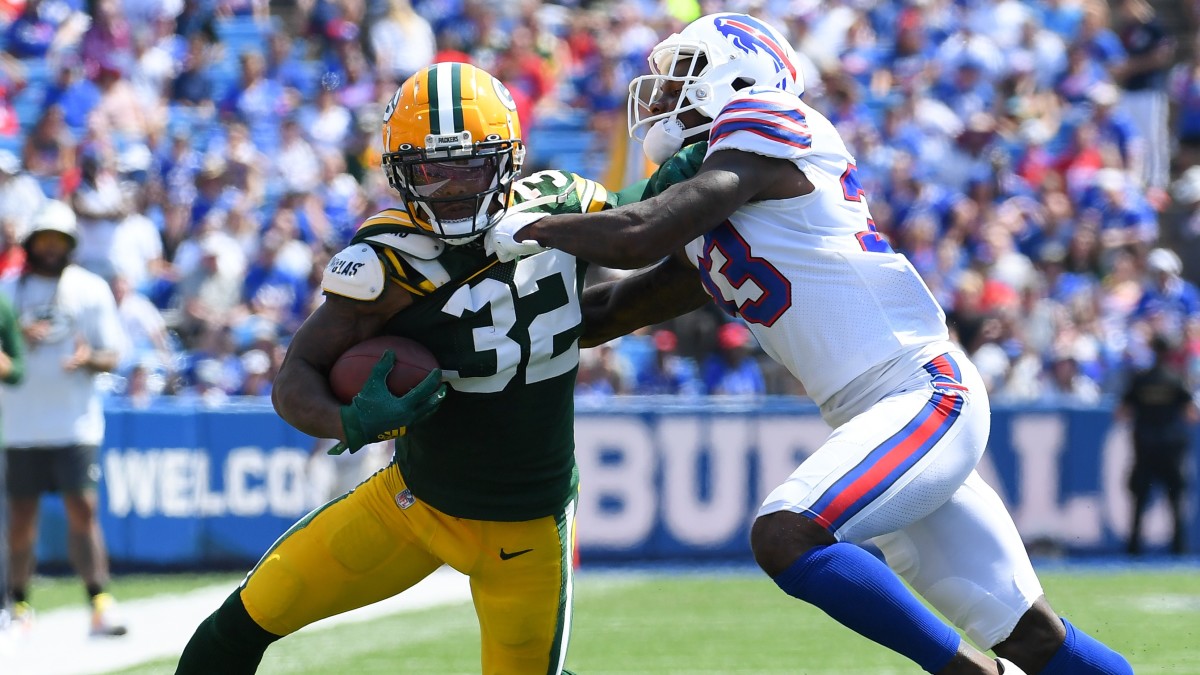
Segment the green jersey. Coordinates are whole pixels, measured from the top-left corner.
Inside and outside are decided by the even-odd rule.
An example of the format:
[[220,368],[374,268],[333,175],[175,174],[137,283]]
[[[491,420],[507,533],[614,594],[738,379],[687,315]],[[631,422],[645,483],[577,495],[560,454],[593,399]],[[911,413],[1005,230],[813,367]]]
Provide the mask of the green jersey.
[[[409,428],[397,442],[396,460],[413,494],[448,515],[478,520],[523,521],[560,513],[575,493],[578,478],[574,459],[573,396],[578,360],[578,339],[582,331],[580,301],[586,264],[565,252],[550,250],[505,264],[484,252],[481,240],[459,246],[444,245],[420,234],[402,209],[388,209],[365,221],[351,243],[369,243],[383,262],[387,277],[416,296],[414,303],[391,318],[385,332],[414,339],[434,352],[450,391],[435,415]],[[601,185],[564,171],[543,171],[515,183],[512,206],[553,214],[598,211],[616,202]]]

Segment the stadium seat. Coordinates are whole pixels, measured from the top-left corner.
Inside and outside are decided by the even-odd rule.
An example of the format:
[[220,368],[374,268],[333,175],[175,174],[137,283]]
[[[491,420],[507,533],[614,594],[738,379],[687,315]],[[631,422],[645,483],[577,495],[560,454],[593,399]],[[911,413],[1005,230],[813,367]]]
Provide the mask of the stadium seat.
[[35,86],[46,87],[54,80],[54,72],[48,60],[44,58],[23,59],[21,62],[25,70],[25,75],[27,82],[27,88]]

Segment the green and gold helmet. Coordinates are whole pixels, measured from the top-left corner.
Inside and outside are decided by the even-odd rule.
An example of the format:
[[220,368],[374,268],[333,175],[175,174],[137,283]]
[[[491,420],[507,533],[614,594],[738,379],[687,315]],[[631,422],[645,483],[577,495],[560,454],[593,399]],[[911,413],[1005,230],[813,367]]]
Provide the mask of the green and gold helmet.
[[500,220],[508,205],[513,182],[519,177],[525,151],[515,103],[507,88],[490,74],[467,63],[439,63],[421,70],[401,85],[387,106],[384,113],[382,166],[391,186],[400,193],[415,227],[452,244],[469,242]]

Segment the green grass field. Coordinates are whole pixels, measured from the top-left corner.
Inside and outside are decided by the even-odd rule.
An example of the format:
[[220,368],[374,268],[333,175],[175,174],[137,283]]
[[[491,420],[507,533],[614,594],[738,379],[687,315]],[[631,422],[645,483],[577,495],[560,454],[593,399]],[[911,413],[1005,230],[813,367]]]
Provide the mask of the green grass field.
[[[878,675],[918,672],[912,664],[838,626],[817,611],[783,595],[768,580],[751,573],[636,573],[588,572],[586,568],[578,576],[569,667],[582,675],[741,673],[747,674]],[[1119,570],[1081,568],[1042,574],[1049,598],[1061,613],[1129,656],[1139,675],[1158,673],[1200,674],[1200,576],[1195,569],[1166,570],[1150,568]],[[270,649],[260,673],[418,673],[423,675],[479,672],[478,632],[470,605],[458,604],[288,637]],[[220,581],[231,577],[145,577],[122,580],[115,588],[124,599],[189,588],[200,582]],[[144,675],[172,672],[174,659],[165,659],[118,672]]]

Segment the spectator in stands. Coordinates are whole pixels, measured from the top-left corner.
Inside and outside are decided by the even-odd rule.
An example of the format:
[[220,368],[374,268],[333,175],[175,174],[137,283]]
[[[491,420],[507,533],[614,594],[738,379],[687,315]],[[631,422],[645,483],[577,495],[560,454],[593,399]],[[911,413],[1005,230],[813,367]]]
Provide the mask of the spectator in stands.
[[321,178],[316,192],[316,196],[324,211],[324,215],[329,224],[332,241],[338,249],[348,243],[365,213],[366,203],[362,186],[348,173],[344,156],[338,151],[327,149],[320,153],[321,167]]
[[671,330],[661,329],[653,333],[652,338],[654,353],[644,368],[637,371],[632,393],[640,395],[672,395],[695,396],[703,393],[703,385],[699,378],[695,362],[676,353],[678,342],[676,335]]
[[115,171],[115,157],[106,149],[99,147],[85,149],[80,158],[80,184],[71,198],[71,205],[78,218],[78,245],[75,252],[75,258],[80,265],[92,272],[103,277],[111,276],[113,272],[114,237],[118,226],[131,212],[131,206],[121,189]]
[[123,635],[127,627],[114,615],[113,598],[104,590],[109,580],[107,555],[97,516],[97,448],[104,436],[104,419],[96,375],[116,369],[125,341],[112,293],[103,281],[70,261],[76,241],[75,215],[67,205],[58,201],[48,201],[34,218],[31,231],[23,241],[28,253],[27,271],[2,285],[0,293],[11,300],[17,312],[28,348],[27,378],[21,385],[3,389],[3,423],[8,463],[8,494],[10,513],[11,589],[17,615],[30,613],[29,583],[33,573],[40,494],[53,491],[62,495],[67,517],[67,546],[70,560],[86,586],[92,610],[90,629],[92,635]]
[[181,63],[180,68],[171,85],[171,103],[186,106],[210,106],[215,103],[216,91],[216,83],[210,66],[211,56],[211,42],[202,34],[198,33],[187,39],[187,51]]
[[1174,105],[1174,136],[1180,146],[1175,165],[1182,169],[1200,164],[1200,35],[1198,35],[1193,45],[1191,58],[1173,68],[1170,75],[1170,100]]
[[1136,176],[1139,182],[1154,191],[1153,199],[1162,200],[1169,177],[1169,157],[1167,81],[1168,71],[1173,61],[1175,44],[1157,17],[1153,6],[1145,0],[1121,0],[1118,5],[1118,25],[1120,41],[1129,58],[1114,73],[1122,89],[1122,108],[1145,140],[1146,158],[1142,172]]
[[239,389],[236,393],[242,396],[270,396],[272,387],[273,377],[275,373],[271,371],[271,365],[269,356],[261,350],[253,349],[247,351],[241,355],[240,360],[244,378]]
[[81,134],[86,127],[89,115],[98,103],[100,98],[100,90],[87,75],[90,70],[94,71],[95,63],[85,65],[76,55],[65,55],[60,59],[56,78],[47,89],[42,104],[43,116],[48,109],[56,106],[60,108],[63,121],[75,134]]
[[[169,93],[170,86],[176,74],[175,56],[172,51],[178,47],[173,34],[173,22],[165,17],[160,17],[138,27],[134,34],[134,51],[132,60],[127,73],[129,81],[139,101],[149,110],[162,108]],[[182,45],[183,41],[178,41],[178,45]]]
[[1055,85],[1055,91],[1069,104],[1080,104],[1086,101],[1088,93],[1095,85],[1109,81],[1109,75],[1102,65],[1093,58],[1087,46],[1081,43],[1074,43],[1067,49],[1067,61],[1066,70],[1059,76]]
[[1166,490],[1174,527],[1170,550],[1176,556],[1185,552],[1183,501],[1187,489],[1185,463],[1191,439],[1188,426],[1200,422],[1200,412],[1181,376],[1167,363],[1173,348],[1168,337],[1157,333],[1150,339],[1154,358],[1151,367],[1136,374],[1123,394],[1116,412],[1117,419],[1132,419],[1134,462],[1128,485],[1134,499],[1132,524],[1126,550],[1134,556],[1142,551],[1141,528],[1144,513],[1155,485],[1161,484]]
[[326,87],[322,87],[317,90],[315,105],[303,107],[298,114],[298,121],[306,137],[316,150],[340,150],[345,144],[347,138],[353,129],[353,118],[349,110],[337,102],[336,92]]
[[125,68],[116,58],[107,58],[97,65],[98,72],[95,81],[100,92],[100,99],[90,115],[99,119],[100,126],[122,143],[133,142],[142,142],[153,132],[163,126],[165,112],[159,102],[149,105],[139,97],[131,84],[124,77]]
[[7,28],[5,49],[11,55],[21,59],[45,57],[53,45],[58,26],[44,10],[42,0],[27,0],[20,14]]
[[409,0],[388,0],[388,13],[369,27],[369,42],[378,70],[394,82],[403,82],[416,72],[433,62],[436,45],[434,34],[430,23],[414,10]]
[[702,366],[701,375],[706,393],[710,395],[744,396],[760,396],[765,394],[765,381],[760,367],[751,354],[753,338],[746,326],[738,322],[729,322],[720,326],[717,331],[717,352],[709,356]]
[[587,400],[605,399],[617,395],[628,393],[628,383],[630,374],[628,365],[616,352],[613,343],[609,342],[592,348],[580,350],[580,357],[575,389],[575,397]]
[[309,296],[308,278],[311,267],[311,255],[305,250],[300,265],[288,260],[286,249],[293,243],[298,249],[308,249],[294,240],[289,242],[285,233],[278,229],[271,229],[264,234],[256,260],[248,266],[243,287],[243,300],[253,308],[254,314],[266,314],[277,325],[297,327],[306,315]]
[[[1101,152],[1107,159],[1120,161],[1119,165],[1137,185],[1141,185],[1146,152],[1146,139],[1140,132],[1123,108],[1118,107],[1121,97],[1121,92],[1114,84],[1103,82],[1092,86],[1088,91],[1087,98],[1092,106],[1091,120],[1096,128]],[[1116,149],[1117,157],[1112,156],[1112,149]]]
[[153,364],[160,368],[168,366],[172,359],[172,348],[165,321],[157,308],[143,295],[137,291],[126,277],[118,273],[109,282],[116,304],[118,315],[128,340],[129,347],[118,366],[118,372],[127,373],[133,368],[140,365]]
[[343,62],[345,71],[344,78],[338,83],[337,96],[338,102],[343,106],[352,111],[357,111],[376,104],[379,91],[386,91],[390,84],[381,84],[360,49],[351,49],[346,52]]
[[99,63],[114,59],[121,63],[128,63],[132,61],[133,49],[131,29],[118,0],[96,0],[91,6],[92,18],[91,25],[83,36],[80,46],[80,54],[85,62]]
[[1085,198],[1084,205],[1097,210],[1095,214],[1100,228],[1100,244],[1106,250],[1133,245],[1151,245],[1159,234],[1157,214],[1146,200],[1143,192],[1132,184],[1132,180],[1126,172],[1113,168],[1097,171],[1095,175],[1095,189]]
[[210,143],[208,153],[212,156],[218,156],[226,162],[222,178],[223,182],[240,193],[242,199],[259,205],[266,196],[266,180],[270,167],[270,161],[254,141],[246,124],[239,121],[231,121],[224,126],[224,138],[214,138]]
[[205,231],[196,239],[188,239],[176,254],[176,267],[180,276],[173,303],[181,310],[179,331],[185,342],[192,346],[196,337],[212,326],[224,326],[234,318],[232,313],[241,303],[245,259],[240,247],[223,229],[225,218],[224,211],[216,211],[207,216],[203,227]]
[[1101,392],[1097,383],[1081,371],[1075,348],[1069,345],[1062,345],[1054,350],[1050,359],[1049,371],[1044,374],[1043,385],[1040,398],[1043,402],[1093,405],[1099,402]]
[[1143,286],[1143,293],[1132,315],[1134,325],[1141,324],[1164,336],[1170,343],[1179,344],[1183,337],[1184,328],[1188,321],[1200,316],[1200,294],[1195,285],[1181,277],[1182,264],[1177,254],[1167,248],[1158,248],[1151,251],[1146,258],[1147,283]]
[[45,198],[39,182],[22,168],[20,159],[12,152],[6,149],[0,149],[0,224],[8,223],[15,233],[23,233],[33,213],[37,211]]
[[316,189],[320,178],[320,164],[319,159],[313,147],[304,137],[298,122],[294,117],[287,117],[281,126],[280,145],[275,162],[275,169],[278,181],[286,192],[307,193]]
[[309,42],[303,37],[292,35],[283,30],[274,30],[268,38],[266,56],[266,74],[267,78],[277,81],[285,88],[295,92],[298,99],[306,97],[320,84],[314,74],[306,69],[299,55],[306,53]]
[[123,387],[119,393],[120,397],[127,401],[135,408],[148,408],[162,391],[163,378],[159,371],[160,367],[153,361],[135,363],[126,373]]
[[221,106],[223,114],[229,119],[240,119],[257,135],[260,130],[272,130],[278,126],[278,119],[291,111],[292,105],[283,86],[277,81],[266,77],[266,64],[263,55],[257,52],[247,51],[240,54],[241,80]]
[[30,174],[41,179],[62,179],[68,176],[76,166],[76,144],[72,134],[65,123],[64,109],[57,105],[52,105],[45,110],[25,140],[22,153],[22,163]]
[[1109,27],[1110,17],[1107,2],[1086,2],[1077,41],[1087,49],[1090,56],[1110,74],[1125,64],[1127,56],[1119,38]]

